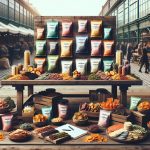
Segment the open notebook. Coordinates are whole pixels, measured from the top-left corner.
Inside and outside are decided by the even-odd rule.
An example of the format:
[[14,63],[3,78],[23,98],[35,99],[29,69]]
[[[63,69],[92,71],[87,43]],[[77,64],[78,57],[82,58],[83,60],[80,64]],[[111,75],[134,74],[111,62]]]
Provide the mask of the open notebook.
[[66,125],[61,126],[55,129],[58,130],[60,132],[65,132],[69,134],[73,139],[76,139],[88,133],[87,132],[87,131],[74,126],[69,124],[64,124]]

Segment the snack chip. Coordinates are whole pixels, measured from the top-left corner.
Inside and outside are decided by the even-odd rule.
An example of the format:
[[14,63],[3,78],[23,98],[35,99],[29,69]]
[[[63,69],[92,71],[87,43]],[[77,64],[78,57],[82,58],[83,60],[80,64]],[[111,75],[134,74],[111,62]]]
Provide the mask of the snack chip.
[[72,22],[70,21],[66,21],[62,22],[62,36],[72,36]]
[[106,41],[108,40],[104,41],[104,56],[113,56],[114,52],[114,41]]
[[41,41],[36,41],[36,56],[45,56],[46,54],[45,46],[46,42],[45,40],[39,40]]
[[102,37],[102,20],[92,20],[91,23],[91,37]]
[[58,55],[48,55],[47,58],[48,66],[47,70],[49,71],[47,72],[56,72],[57,65],[58,57],[59,59]]
[[88,40],[88,36],[87,35],[85,36],[76,36],[76,53],[83,54],[88,53],[88,49],[87,46],[88,48],[87,44]]
[[67,73],[69,76],[71,73],[72,68],[71,70],[72,67],[72,60],[62,60],[61,63],[62,69],[62,73]]
[[76,70],[82,74],[80,75],[85,75],[86,74],[87,66],[87,59],[76,59]]
[[47,23],[47,38],[58,38],[58,21],[50,21],[48,22]]
[[101,62],[101,58],[92,58],[90,59],[91,69],[91,73],[96,72],[99,70],[100,62]]
[[73,41],[71,40],[61,40],[61,57],[72,57],[72,45]]
[[58,49],[59,51],[58,42],[51,42],[53,41],[49,42],[49,47],[48,54],[51,55],[58,55]]
[[45,39],[44,38],[44,28],[40,27],[37,27],[37,40]]
[[86,33],[87,31],[87,20],[78,20],[78,32],[81,33]]
[[109,40],[112,39],[112,28],[108,27],[110,28],[104,28],[104,38],[105,40]]
[[91,40],[91,56],[100,56],[101,54],[102,41],[100,40]]

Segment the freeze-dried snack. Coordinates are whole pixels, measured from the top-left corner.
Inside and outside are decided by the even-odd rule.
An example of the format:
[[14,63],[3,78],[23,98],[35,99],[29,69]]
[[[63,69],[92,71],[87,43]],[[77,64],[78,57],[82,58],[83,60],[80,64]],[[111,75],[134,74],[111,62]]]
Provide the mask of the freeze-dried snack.
[[87,59],[76,59],[76,70],[82,74],[80,75],[85,75],[87,70]]
[[72,22],[70,21],[63,21],[62,24],[62,36],[72,36]]
[[105,40],[104,43],[104,56],[113,56],[114,54],[114,42],[112,39],[111,41],[109,40],[110,41]]
[[36,56],[45,56],[46,55],[46,51],[45,47],[46,41],[44,40],[39,40],[41,41],[36,41]]
[[49,48],[47,52],[47,54],[52,55],[58,55],[59,51],[59,49],[58,42],[52,41],[51,41],[47,44],[49,44]]
[[37,27],[37,40],[45,39],[44,38],[44,29],[45,31],[44,27]]
[[61,57],[72,57],[72,45],[73,41],[71,40],[61,40]]
[[104,39],[107,40],[111,40],[112,38],[112,28],[110,27],[106,27],[108,28],[104,28]]
[[91,40],[91,56],[98,56],[102,55],[102,41],[100,40]]
[[48,65],[47,68],[48,72],[56,72],[57,65],[58,59],[58,55],[48,55],[47,58]]
[[87,20],[78,20],[78,31],[79,33],[83,33],[87,32]]
[[72,60],[62,60],[61,63],[62,69],[62,73],[68,73],[69,76],[71,74],[72,66]]
[[47,38],[58,38],[58,21],[48,21],[47,24]]
[[101,58],[91,58],[90,60],[90,64],[91,68],[90,66],[91,70],[90,72],[92,72],[90,73],[97,72],[98,71],[100,66]]
[[102,37],[102,20],[91,20],[91,37]]

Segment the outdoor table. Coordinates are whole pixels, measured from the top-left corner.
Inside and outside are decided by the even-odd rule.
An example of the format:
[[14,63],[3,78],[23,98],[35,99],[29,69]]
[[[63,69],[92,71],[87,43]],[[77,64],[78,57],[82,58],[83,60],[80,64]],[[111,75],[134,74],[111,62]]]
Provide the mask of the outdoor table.
[[103,85],[111,86],[111,91],[113,98],[117,98],[117,87],[119,87],[120,91],[120,99],[121,103],[125,106],[127,105],[127,92],[128,88],[132,86],[133,85],[141,85],[144,83],[140,80],[2,80],[1,83],[2,86],[11,86],[15,87],[15,88],[17,92],[17,111],[18,115],[22,116],[23,102],[23,95],[24,87],[27,86],[28,88],[28,96],[32,94],[33,94],[34,89],[34,86],[48,85],[59,86],[63,85],[64,86],[79,86],[77,85],[84,86],[89,86],[89,91],[90,89],[90,85],[92,85],[105,86]]

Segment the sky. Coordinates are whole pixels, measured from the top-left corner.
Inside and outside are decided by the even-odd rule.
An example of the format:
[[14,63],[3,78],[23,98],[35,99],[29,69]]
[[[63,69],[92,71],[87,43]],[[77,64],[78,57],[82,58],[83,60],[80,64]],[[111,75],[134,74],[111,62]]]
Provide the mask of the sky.
[[105,0],[29,0],[30,3],[39,11],[40,15],[45,16],[98,16],[100,12],[102,5],[107,1]]

